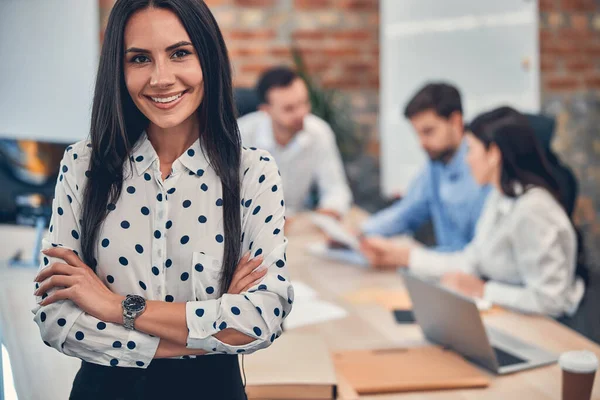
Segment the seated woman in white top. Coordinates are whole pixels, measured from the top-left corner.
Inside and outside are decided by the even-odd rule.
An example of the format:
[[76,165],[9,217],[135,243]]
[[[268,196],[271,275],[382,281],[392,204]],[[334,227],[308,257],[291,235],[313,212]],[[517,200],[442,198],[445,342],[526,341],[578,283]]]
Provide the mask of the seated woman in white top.
[[558,201],[560,188],[526,118],[512,108],[502,107],[478,116],[469,127],[467,138],[469,147],[468,162],[475,180],[481,185],[492,183],[496,189],[489,196],[477,226],[474,239],[462,252],[446,253],[394,243],[382,238],[370,238],[363,241],[363,251],[374,266],[394,269],[398,264],[408,266],[415,274],[442,279],[442,283],[469,296],[486,299],[496,304],[529,313],[545,314],[556,317],[574,314],[584,293],[584,281],[577,275],[578,245],[575,230],[563,207]]

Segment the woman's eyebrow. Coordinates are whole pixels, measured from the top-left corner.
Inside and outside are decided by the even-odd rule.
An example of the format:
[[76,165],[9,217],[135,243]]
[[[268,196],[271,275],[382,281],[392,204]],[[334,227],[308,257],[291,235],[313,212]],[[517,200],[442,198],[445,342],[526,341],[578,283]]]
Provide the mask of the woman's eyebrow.
[[[193,44],[187,41],[181,41],[167,47],[165,50],[167,52],[171,51],[177,48],[188,45],[192,45]],[[129,47],[125,52],[125,54],[134,52],[135,53],[150,53],[150,51],[145,49],[133,47]]]

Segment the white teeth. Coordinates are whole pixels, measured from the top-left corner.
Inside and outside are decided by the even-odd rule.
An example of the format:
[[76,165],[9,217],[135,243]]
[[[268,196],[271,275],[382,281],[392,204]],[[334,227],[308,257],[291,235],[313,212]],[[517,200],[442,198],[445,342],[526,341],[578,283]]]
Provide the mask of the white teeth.
[[159,98],[151,97],[151,98],[154,102],[161,103],[168,103],[176,100],[182,96],[183,94],[183,92],[180,94],[166,98]]

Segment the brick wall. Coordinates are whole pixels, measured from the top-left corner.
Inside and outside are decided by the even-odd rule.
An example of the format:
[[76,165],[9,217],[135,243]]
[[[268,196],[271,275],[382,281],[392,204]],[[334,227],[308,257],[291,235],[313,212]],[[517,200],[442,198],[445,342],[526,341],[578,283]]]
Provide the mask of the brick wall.
[[[225,35],[234,66],[234,77],[236,86],[251,87],[262,70],[276,64],[291,64],[290,48],[295,45],[302,51],[308,68],[325,86],[341,90],[351,98],[352,112],[362,131],[372,138],[368,151],[374,155],[378,155],[377,122],[379,74],[379,56],[378,33],[379,25],[378,0],[206,0],[213,11]],[[576,221],[584,228],[594,265],[600,265],[600,138],[597,131],[600,124],[600,7],[596,0],[540,0],[540,29],[542,100],[544,112],[557,117],[558,127],[555,148],[574,169],[580,181],[581,193]],[[99,0],[104,21],[115,0]]]
[[600,267],[600,89],[600,3],[594,0],[540,0],[540,31],[542,94],[542,106],[544,113],[555,116],[557,120],[557,136],[554,142],[555,149],[574,170],[579,180],[581,193],[576,214],[577,224],[582,227],[586,237],[589,257],[595,267]]

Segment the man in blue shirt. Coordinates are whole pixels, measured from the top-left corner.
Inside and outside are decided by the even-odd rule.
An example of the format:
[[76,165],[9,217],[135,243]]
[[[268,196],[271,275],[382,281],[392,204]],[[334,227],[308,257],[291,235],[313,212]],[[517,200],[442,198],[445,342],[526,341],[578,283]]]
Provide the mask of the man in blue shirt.
[[[402,234],[412,234],[425,222],[432,220],[438,250],[447,251],[457,251],[463,249],[474,237],[475,227],[490,187],[479,187],[472,177],[465,159],[468,150],[464,138],[464,128],[461,99],[459,92],[455,87],[444,83],[430,83],[418,91],[406,106],[404,114],[410,121],[418,136],[422,147],[429,156],[428,164],[412,183],[403,198],[388,208],[373,215],[362,227],[363,236],[362,250],[372,263],[377,259],[377,254],[389,240],[380,237]],[[407,245],[406,254],[396,265],[401,265],[408,260],[410,249]]]

